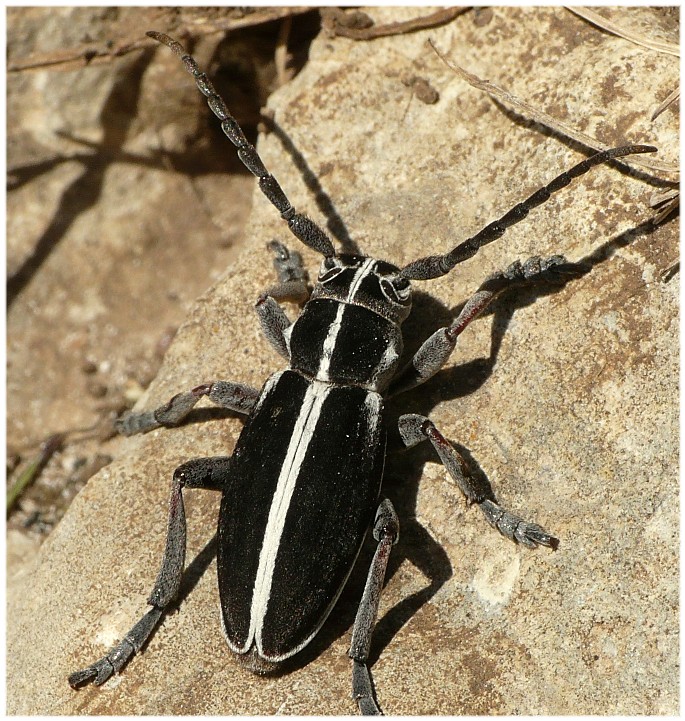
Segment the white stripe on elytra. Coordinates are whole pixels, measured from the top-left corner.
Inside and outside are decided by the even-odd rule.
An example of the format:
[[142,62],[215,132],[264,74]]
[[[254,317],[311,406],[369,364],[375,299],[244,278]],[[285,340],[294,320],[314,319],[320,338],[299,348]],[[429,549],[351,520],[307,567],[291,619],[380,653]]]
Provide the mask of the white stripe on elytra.
[[276,559],[288,512],[302,464],[305,459],[308,447],[313,437],[323,404],[331,390],[331,386],[313,381],[305,393],[302,404],[279,475],[266,526],[253,593],[250,617],[251,623],[246,646],[251,646],[252,639],[256,638],[258,648],[261,655],[261,632],[270,596]]
[[317,371],[316,379],[326,382],[330,382],[329,370],[338,335],[340,331],[345,308],[345,303],[353,303],[355,295],[365,277],[374,271],[376,260],[369,258],[360,267],[355,274],[350,285],[348,293],[345,301],[339,304],[335,319],[330,326],[326,338],[322,347],[322,355],[321,362]]
[[284,371],[280,371],[273,374],[268,378],[261,392],[257,403],[251,413],[254,414],[261,409],[261,407],[273,388],[280,379]]
[[399,358],[397,347],[397,342],[390,338],[385,350],[378,364],[375,368],[372,375],[370,388],[377,391],[381,385],[388,381],[395,371],[395,367]]

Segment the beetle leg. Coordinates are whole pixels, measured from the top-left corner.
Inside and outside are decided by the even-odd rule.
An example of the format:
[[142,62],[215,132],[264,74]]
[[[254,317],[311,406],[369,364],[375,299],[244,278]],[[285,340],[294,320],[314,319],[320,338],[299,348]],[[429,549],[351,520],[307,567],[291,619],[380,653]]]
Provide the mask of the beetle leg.
[[138,653],[147,641],[178,594],[185,562],[186,538],[186,523],[182,491],[184,487],[221,490],[227,480],[231,465],[231,457],[215,457],[194,459],[180,466],[173,474],[166,544],[162,563],[153,589],[147,601],[152,607],[107,654],[93,664],[70,675],[68,680],[72,688],[78,688],[91,682],[98,686],[120,671],[134,654]]
[[134,413],[130,412],[126,413],[114,423],[116,428],[123,435],[131,435],[148,431],[161,426],[174,426],[180,423],[202,397],[206,396],[217,405],[245,415],[249,414],[259,397],[259,391],[247,385],[225,381],[216,381],[195,387],[190,391],[175,395],[167,402],[154,410]]
[[523,263],[516,261],[503,271],[499,271],[488,277],[471,297],[467,300],[457,318],[448,326],[439,329],[424,342],[407,366],[402,369],[390,385],[389,395],[395,395],[410,389],[423,383],[434,375],[445,365],[456,345],[457,339],[467,326],[487,308],[498,295],[507,290],[531,282],[564,282],[568,279],[579,275],[584,269],[581,265],[568,262],[561,254],[544,259],[534,255]]
[[362,715],[378,715],[382,714],[375,697],[375,691],[368,664],[368,659],[372,635],[377,616],[380,597],[392,545],[396,543],[399,537],[399,521],[393,505],[388,499],[384,499],[378,507],[373,528],[373,536],[379,542],[368,573],[367,579],[353,627],[351,645],[348,654],[353,661],[353,697],[357,702]]
[[291,326],[291,322],[277,301],[270,294],[264,294],[259,297],[255,307],[262,329],[264,335],[271,345],[280,355],[289,360],[290,356],[286,339],[285,334],[286,329]]
[[556,549],[559,540],[545,531],[539,525],[528,522],[498,505],[492,496],[492,492],[484,488],[479,488],[468,472],[467,466],[463,458],[427,417],[414,414],[401,415],[399,422],[399,431],[407,449],[426,439],[430,441],[448,472],[464,494],[469,503],[476,503],[481,509],[489,523],[507,538],[531,548],[541,545]]
[[308,300],[310,293],[307,283],[307,274],[304,268],[301,254],[296,251],[291,251],[283,244],[276,240],[273,240],[266,246],[275,253],[274,264],[278,277],[278,283],[271,287],[260,296],[255,306],[264,335],[275,350],[286,359],[291,360],[285,332],[292,324],[278,302],[284,300],[302,304]]
[[267,244],[267,248],[275,253],[273,264],[277,273],[278,283],[267,290],[267,294],[278,300],[287,300],[297,303],[304,303],[308,300],[310,292],[307,282],[307,274],[301,254],[296,251],[288,249],[284,244],[277,240],[272,240]]

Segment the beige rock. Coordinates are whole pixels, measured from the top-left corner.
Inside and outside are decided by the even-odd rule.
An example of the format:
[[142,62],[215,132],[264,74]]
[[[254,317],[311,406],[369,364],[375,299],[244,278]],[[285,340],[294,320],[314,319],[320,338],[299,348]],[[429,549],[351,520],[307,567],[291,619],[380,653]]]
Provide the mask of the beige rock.
[[[467,448],[505,506],[537,521],[561,539],[558,552],[518,548],[488,528],[477,508],[466,509],[460,493],[427,449],[389,460],[388,476],[398,481],[387,488],[404,526],[382,603],[373,667],[380,703],[394,714],[677,714],[678,708],[677,277],[665,283],[660,275],[677,253],[677,223],[632,233],[648,219],[652,177],[604,166],[576,183],[447,277],[421,286],[408,336],[411,349],[448,318],[488,274],[518,258],[563,253],[571,260],[596,259],[591,273],[559,290],[506,297],[464,333],[450,365],[432,381],[401,399],[404,410],[429,414],[449,438]],[[677,163],[677,120],[671,110],[651,124],[651,110],[678,82],[678,61],[603,32],[559,9],[495,9],[490,24],[480,25],[468,14],[442,28],[366,42],[317,37],[304,70],[268,103],[364,252],[402,263],[428,253],[444,251],[495,218],[583,156],[570,143],[517,120],[453,75],[424,43],[429,36],[454,61],[608,143],[649,142],[660,147],[659,160]],[[359,585],[343,596],[308,665],[280,678],[255,678],[234,662],[221,636],[214,561],[140,655],[105,687],[71,691],[65,677],[102,655],[145,610],[164,544],[168,487],[174,466],[191,457],[230,452],[242,425],[226,418],[122,440],[118,459],[92,479],[38,554],[34,567],[8,589],[7,712],[14,714],[354,714],[346,653]],[[139,408],[153,407],[177,392],[213,378],[229,378],[257,385],[283,364],[261,336],[251,307],[260,290],[273,282],[265,241],[277,237],[293,244],[277,215],[257,191],[244,249],[222,278],[195,303]],[[293,162],[273,134],[260,139],[259,152],[297,207],[326,222]],[[188,492],[189,559],[194,559],[213,535],[219,501],[213,494]],[[441,95],[434,106],[419,102],[400,78],[408,72],[428,78]],[[422,9],[369,10],[380,23],[417,15]],[[645,9],[642,21],[667,29],[669,18]],[[318,259],[305,252],[312,274]],[[192,82],[178,66],[179,83]]]

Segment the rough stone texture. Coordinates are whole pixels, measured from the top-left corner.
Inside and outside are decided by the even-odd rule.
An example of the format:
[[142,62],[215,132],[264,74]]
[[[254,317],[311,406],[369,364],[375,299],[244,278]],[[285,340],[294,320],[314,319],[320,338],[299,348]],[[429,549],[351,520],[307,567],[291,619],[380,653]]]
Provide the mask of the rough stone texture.
[[[300,13],[297,8],[245,11],[234,8],[217,17],[211,10],[160,8],[16,8],[8,10],[8,299],[8,454],[13,478],[37,455],[40,442],[52,433],[99,426],[97,433],[72,432],[9,517],[9,530],[41,541],[94,470],[118,452],[118,440],[102,441],[114,416],[137,399],[155,376],[165,349],[196,298],[223,273],[236,253],[250,209],[254,180],[234,154],[213,151],[224,143],[222,133],[207,113],[206,103],[178,69],[178,62],[169,52],[157,60],[155,43],[141,34],[141,28],[159,27],[184,32],[192,26],[198,58],[212,71],[222,68],[216,79],[250,138],[256,137],[260,106],[275,86],[274,49],[281,23],[263,23],[275,14]],[[315,11],[306,23],[299,15],[291,37],[294,70],[319,21]],[[99,57],[84,68],[83,53],[115,52],[133,44],[148,47],[116,57]],[[249,25],[226,39],[223,33],[206,33],[208,22]]]
[[[464,334],[449,366],[426,386],[401,398],[403,409],[429,414],[448,437],[465,448],[489,478],[502,504],[544,525],[561,538],[560,550],[531,552],[500,538],[464,500],[427,449],[389,460],[388,477],[403,480],[387,488],[404,524],[381,607],[373,670],[382,706],[396,714],[678,714],[677,276],[665,283],[661,276],[677,255],[678,223],[633,233],[648,217],[655,176],[602,168],[583,178],[446,278],[422,285],[407,333],[410,349],[449,317],[488,274],[517,258],[558,253],[592,262],[592,272],[558,290],[523,293],[503,300]],[[660,147],[659,160],[677,164],[677,117],[672,109],[652,124],[651,111],[678,83],[678,61],[599,31],[563,10],[496,9],[487,25],[468,14],[443,28],[364,43],[318,37],[303,72],[271,97],[269,105],[354,238],[367,253],[400,263],[453,246],[582,157],[570,143],[517,120],[454,76],[424,44],[428,36],[454,61],[608,143],[650,142]],[[141,714],[353,713],[346,651],[361,577],[343,597],[303,667],[279,678],[255,678],[233,661],[220,635],[213,562],[144,650],[123,673],[100,689],[69,690],[66,675],[98,658],[143,612],[163,548],[168,484],[173,468],[188,457],[226,453],[240,432],[239,419],[215,419],[120,442],[118,458],[86,486],[32,563],[8,589],[8,712],[16,714]],[[140,407],[151,407],[200,381],[225,377],[257,385],[282,363],[262,338],[251,308],[260,290],[273,282],[265,240],[288,235],[273,209],[257,194],[243,251],[191,309]],[[260,140],[260,153],[298,208],[325,222],[293,160],[273,133]],[[194,559],[212,536],[218,499],[211,494],[188,493],[189,559]],[[660,37],[677,38],[673,14],[640,9],[638,21]],[[408,72],[428,78],[441,95],[435,106],[420,103],[400,78]],[[415,16],[417,9],[375,9],[369,12],[380,22]],[[161,53],[145,72],[155,73],[158,62],[185,82],[193,82]],[[180,204],[175,221],[192,225]],[[318,260],[305,252],[311,270]]]

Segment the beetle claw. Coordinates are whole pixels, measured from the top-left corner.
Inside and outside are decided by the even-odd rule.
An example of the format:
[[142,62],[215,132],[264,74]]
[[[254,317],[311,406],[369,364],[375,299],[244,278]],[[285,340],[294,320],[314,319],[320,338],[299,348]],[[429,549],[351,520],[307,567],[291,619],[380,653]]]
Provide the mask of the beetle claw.
[[515,540],[530,548],[535,548],[538,546],[545,546],[556,550],[559,544],[559,540],[555,537],[547,533],[543,528],[536,524],[533,524],[522,521],[518,526],[514,535]]
[[103,684],[114,674],[114,668],[106,656],[87,668],[74,672],[69,676],[68,681],[71,687],[75,689],[80,688],[91,682],[97,687]]

